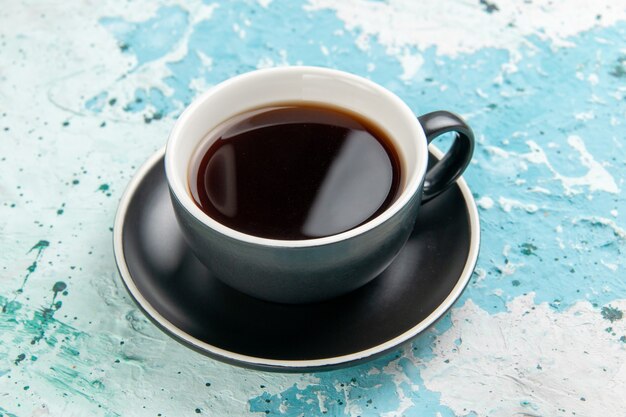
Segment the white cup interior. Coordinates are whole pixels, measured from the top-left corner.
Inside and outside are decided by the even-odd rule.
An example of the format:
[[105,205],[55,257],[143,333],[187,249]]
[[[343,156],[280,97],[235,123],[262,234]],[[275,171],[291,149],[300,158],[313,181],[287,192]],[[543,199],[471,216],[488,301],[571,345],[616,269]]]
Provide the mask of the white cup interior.
[[[255,71],[232,78],[215,86],[195,100],[177,120],[168,140],[165,158],[165,165],[168,182],[175,196],[192,215],[210,227],[224,234],[240,240],[266,245],[299,247],[324,244],[348,238],[375,227],[395,214],[416,192],[426,172],[428,152],[425,135],[415,115],[401,99],[386,89],[364,78],[340,71],[316,67],[282,67]],[[224,226],[208,216],[194,202],[189,187],[189,168],[199,146],[203,145],[206,135],[217,126],[238,114],[262,107],[284,102],[303,102],[328,104],[355,112],[376,123],[392,140],[402,162],[401,166],[403,189],[396,201],[382,214],[361,226],[336,235],[306,240],[279,240],[262,238],[242,233]]]

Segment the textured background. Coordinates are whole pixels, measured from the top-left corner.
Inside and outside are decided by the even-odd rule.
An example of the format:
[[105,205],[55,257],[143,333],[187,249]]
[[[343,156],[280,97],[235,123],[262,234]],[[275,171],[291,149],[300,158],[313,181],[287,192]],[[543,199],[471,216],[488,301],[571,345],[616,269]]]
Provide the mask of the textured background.
[[[516,1],[510,0],[260,1],[211,3],[194,0],[75,1],[4,1],[0,10],[0,408],[0,416],[139,416],[232,415],[469,416],[626,416],[626,219],[626,132],[626,4],[624,0]],[[359,367],[311,375],[268,374],[231,367],[200,356],[169,339],[146,320],[129,299],[118,278],[112,254],[111,233],[117,201],[137,167],[164,143],[176,116],[199,92],[233,75],[257,68],[298,63],[334,67],[367,76],[397,93],[419,114],[441,108],[461,112],[477,132],[478,146],[466,178],[478,201],[484,237],[478,267],[468,288],[447,317],[405,349]]]

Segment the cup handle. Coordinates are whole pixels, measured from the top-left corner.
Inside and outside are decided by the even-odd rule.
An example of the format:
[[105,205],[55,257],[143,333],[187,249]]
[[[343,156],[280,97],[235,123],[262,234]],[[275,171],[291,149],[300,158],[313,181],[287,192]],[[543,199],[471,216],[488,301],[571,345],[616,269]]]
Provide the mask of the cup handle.
[[424,181],[422,203],[427,202],[440,194],[453,184],[459,178],[470,162],[474,148],[474,135],[471,129],[460,116],[446,111],[436,111],[417,117],[425,133],[428,145],[441,134],[453,131],[457,133],[454,141],[451,147],[441,160],[428,170]]

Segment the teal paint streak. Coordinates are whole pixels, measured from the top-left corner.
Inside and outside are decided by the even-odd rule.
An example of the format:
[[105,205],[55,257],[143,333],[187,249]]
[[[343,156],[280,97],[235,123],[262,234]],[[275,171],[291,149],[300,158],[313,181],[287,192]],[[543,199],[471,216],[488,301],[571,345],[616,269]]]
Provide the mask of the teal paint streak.
[[18,417],[17,415],[10,412],[5,409],[1,406],[0,407],[0,417]]
[[19,295],[23,293],[29,279],[32,274],[37,270],[37,266],[46,248],[48,248],[50,244],[47,240],[40,240],[27,252],[30,253],[35,251],[35,260],[26,268],[27,272],[23,278],[20,287],[14,291],[14,296],[10,300],[0,296],[0,304],[2,304],[2,312],[11,314],[22,307],[20,303],[16,301]]
[[[48,383],[48,392],[42,394],[49,396],[57,395],[69,398],[82,397],[98,409],[99,415],[110,416],[122,415],[107,406],[106,396],[107,388],[102,380],[94,375],[94,371],[103,370],[102,356],[92,352],[93,356],[84,357],[79,350],[80,346],[91,345],[105,352],[111,351],[111,342],[106,335],[90,335],[54,317],[62,307],[59,297],[63,296],[68,287],[64,281],[57,281],[51,287],[52,295],[48,300],[46,306],[33,312],[22,308],[0,314],[0,332],[13,335],[14,342],[10,344],[0,344],[0,377],[5,378],[15,372]],[[41,366],[41,358],[53,359],[53,366]],[[17,349],[19,353],[9,357],[8,355]],[[5,303],[6,299],[0,295],[0,303]]]
[[[0,317],[0,330],[10,332],[23,337],[16,338],[16,341],[28,337],[30,345],[35,345],[41,341],[44,340],[48,346],[53,347],[56,345],[59,338],[74,338],[82,334],[79,330],[55,319],[54,315],[62,306],[62,302],[56,298],[59,293],[55,292],[51,300],[47,306],[33,312],[29,319],[23,316],[28,313],[20,311],[21,307],[17,308],[7,309]],[[4,297],[0,296],[0,303],[7,305],[11,305]],[[18,357],[16,364],[24,360],[26,356],[22,353]],[[51,334],[47,333],[49,329],[55,329]]]
[[[37,355],[31,355],[29,350],[33,348],[43,340],[48,347],[55,347],[59,341],[70,342],[84,333],[67,324],[57,320],[54,316],[57,311],[62,308],[62,302],[57,299],[60,292],[65,290],[68,286],[63,282],[59,281],[53,285],[52,290],[53,294],[48,305],[32,312],[24,311],[21,304],[16,301],[8,301],[6,297],[0,296],[0,304],[7,306],[0,315],[0,331],[14,335],[15,346],[25,350],[12,361],[15,366],[23,364],[29,354],[32,362],[37,360]],[[6,358],[8,353],[13,346],[0,346],[0,356]],[[72,349],[63,345],[62,349]],[[43,249],[48,246],[46,244],[42,244]]]
[[100,389],[97,385],[93,383],[80,372],[70,366],[58,365],[52,367],[45,373],[40,376],[55,386],[66,392],[82,396],[86,399],[92,400],[95,393],[93,388]]
[[[62,302],[57,300],[58,293],[66,288],[66,284],[62,282],[56,282],[52,288],[53,294],[52,299],[48,307],[45,307],[40,310],[35,312],[33,318],[30,322],[24,324],[33,330],[34,335],[31,341],[31,344],[35,344],[44,339],[46,331],[54,319],[54,315],[62,306]],[[51,338],[46,340],[48,344],[54,346],[56,343],[56,338]]]
[[2,301],[3,307],[2,312],[4,313],[11,314],[15,314],[15,312],[21,308],[22,308],[22,304],[17,301],[13,300],[8,300],[4,299],[3,303]]
[[40,255],[44,249],[46,249],[50,245],[48,241],[46,240],[41,240],[35,244],[28,252],[29,253],[33,251],[37,251],[37,255]]
[[[118,412],[106,406],[107,387],[101,378],[93,375],[98,373],[93,371],[102,370],[105,365],[101,360],[90,358],[83,358],[78,351],[67,343],[60,345],[57,355],[58,359],[55,364],[47,368],[38,368],[34,370],[38,377],[46,381],[57,391],[66,395],[72,396],[76,395],[88,400],[96,405],[100,409],[105,410],[107,415],[118,416]],[[70,341],[74,343],[83,342],[89,342],[89,339],[93,337],[83,333],[76,336]]]

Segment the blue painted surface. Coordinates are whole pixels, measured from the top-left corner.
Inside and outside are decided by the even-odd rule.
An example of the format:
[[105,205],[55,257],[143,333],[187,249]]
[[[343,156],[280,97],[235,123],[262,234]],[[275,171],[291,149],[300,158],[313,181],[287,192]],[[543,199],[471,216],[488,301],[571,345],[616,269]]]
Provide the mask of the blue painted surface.
[[137,57],[137,65],[140,66],[165,56],[181,40],[188,23],[188,12],[179,6],[159,7],[155,17],[139,23],[129,22],[122,17],[103,17],[99,23],[107,28],[116,36],[120,50],[125,53],[130,53]]
[[[488,47],[442,55],[437,46],[408,45],[402,52],[390,50],[383,37],[371,39],[367,48],[360,45],[361,28],[349,26],[333,9],[313,9],[298,1],[274,0],[266,6],[256,2],[151,4],[126,13],[123,4],[107,3],[106,12],[84,11],[85,38],[71,40],[43,17],[31,25],[68,43],[47,42],[17,26],[26,6],[0,16],[1,43],[11,68],[0,90],[0,193],[0,306],[0,415],[32,415],[46,408],[54,415],[77,409],[80,415],[190,415],[203,414],[334,415],[481,416],[523,412],[551,415],[550,400],[565,414],[583,415],[594,400],[606,415],[626,410],[623,400],[606,401],[604,374],[613,372],[610,387],[623,387],[625,377],[619,370],[626,358],[625,298],[626,202],[623,192],[626,175],[626,138],[624,131],[626,86],[625,21],[593,26],[565,39],[572,45],[558,47],[539,30],[512,48]],[[358,367],[306,376],[273,375],[237,369],[208,360],[168,340],[141,315],[125,295],[117,277],[110,247],[110,230],[117,200],[138,165],[163,144],[176,116],[204,88],[257,67],[289,64],[323,65],[366,76],[395,92],[418,114],[442,108],[464,114],[479,138],[473,163],[465,176],[479,203],[483,238],[477,272],[453,312],[409,347]],[[488,361],[505,365],[477,372],[470,363],[481,359],[495,327],[510,318],[512,325],[497,327],[506,346]],[[578,393],[579,385],[554,377],[561,369],[530,377],[564,357],[573,359],[571,379],[589,377],[586,392]],[[583,333],[536,352],[535,345],[560,331],[570,331],[581,314],[589,325]],[[475,395],[468,387],[455,389],[456,375],[469,375],[468,385],[489,385],[501,403]],[[408,80],[400,54],[420,55],[424,61]],[[513,369],[524,369],[517,386],[493,382]],[[475,7],[496,18],[502,10],[476,2]],[[456,368],[445,368],[443,346],[449,347]],[[43,8],[57,22],[74,20]],[[439,27],[435,36],[444,36],[458,28]],[[362,7],[384,6],[388,2],[371,2]],[[55,65],[44,71],[46,58]],[[521,340],[529,346],[506,345]],[[517,315],[516,302],[525,306]],[[513,62],[517,70],[503,70]],[[38,73],[44,81],[32,82]]]

